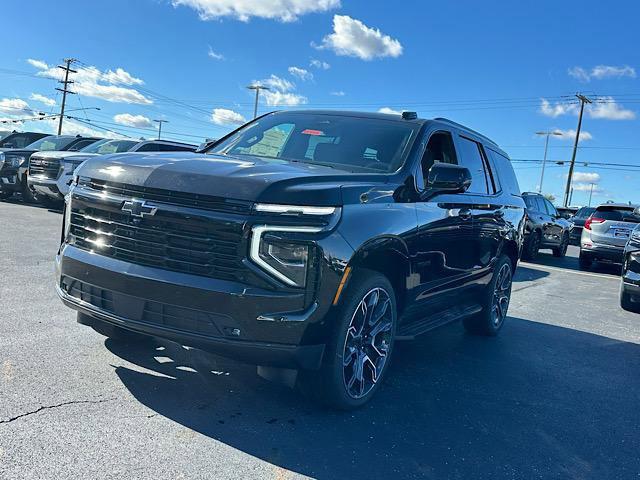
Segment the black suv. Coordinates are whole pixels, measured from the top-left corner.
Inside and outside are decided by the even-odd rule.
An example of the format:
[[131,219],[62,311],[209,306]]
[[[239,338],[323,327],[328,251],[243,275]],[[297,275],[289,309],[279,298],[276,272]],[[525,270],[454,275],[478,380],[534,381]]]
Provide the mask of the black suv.
[[638,224],[631,233],[628,241],[625,247],[623,255],[622,278],[620,290],[620,304],[623,309],[635,313],[640,313],[640,224]]
[[551,249],[555,257],[565,257],[570,239],[571,223],[559,214],[553,204],[542,195],[537,193],[525,192],[521,195],[526,205],[525,240],[522,255],[523,259],[533,260],[537,257],[539,249],[546,248]]
[[346,112],[304,111],[271,113],[257,119],[215,142],[205,154],[120,154],[91,158],[78,169],[65,208],[62,241],[56,260],[58,296],[78,313],[78,321],[110,337],[158,336],[261,366],[257,371],[268,378],[284,372],[311,396],[337,408],[354,408],[367,402],[385,377],[395,340],[408,339],[460,318],[471,333],[497,335],[506,317],[524,229],[524,206],[514,172],[506,154],[492,140],[446,119],[422,120],[414,114],[392,115]]
[[63,135],[57,136],[45,136],[22,148],[11,149],[0,152],[0,199],[10,198],[14,193],[21,193],[23,200],[29,202],[33,202],[35,198],[28,185],[27,178],[30,158],[35,152],[46,151],[77,151],[101,139],[93,137]]

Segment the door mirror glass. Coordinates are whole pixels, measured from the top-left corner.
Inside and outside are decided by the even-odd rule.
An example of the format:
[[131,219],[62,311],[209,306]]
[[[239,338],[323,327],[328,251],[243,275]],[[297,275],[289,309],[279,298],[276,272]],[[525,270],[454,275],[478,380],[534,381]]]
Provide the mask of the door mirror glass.
[[435,163],[429,170],[427,180],[427,192],[431,194],[436,193],[463,193],[469,188],[472,180],[470,170],[464,167],[456,165],[440,163]]

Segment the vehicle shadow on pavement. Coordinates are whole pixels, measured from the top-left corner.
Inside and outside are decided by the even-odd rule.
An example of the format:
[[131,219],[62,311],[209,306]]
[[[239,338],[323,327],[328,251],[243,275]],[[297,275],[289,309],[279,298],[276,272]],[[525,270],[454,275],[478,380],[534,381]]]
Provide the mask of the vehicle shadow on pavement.
[[159,414],[193,430],[281,468],[320,479],[357,478],[630,478],[640,471],[637,447],[640,425],[628,419],[637,418],[640,395],[640,346],[570,329],[510,317],[499,338],[485,338],[466,335],[458,323],[444,327],[412,343],[399,343],[387,382],[368,406],[352,413],[321,410],[290,389],[261,380],[250,367],[164,341],[145,345],[127,345],[107,339],[107,349],[123,359],[149,371],[144,372],[121,366],[114,371],[136,399]]
[[549,277],[550,273],[546,271],[537,269],[529,268],[522,265],[519,265],[513,278],[513,282],[532,282],[544,278]]
[[[551,254],[540,252],[535,260],[528,263],[559,268],[576,271],[581,271],[578,260],[577,253],[576,256],[567,256],[560,258],[555,257]],[[621,265],[603,262],[595,262],[587,272],[606,274],[614,276],[621,276]]]

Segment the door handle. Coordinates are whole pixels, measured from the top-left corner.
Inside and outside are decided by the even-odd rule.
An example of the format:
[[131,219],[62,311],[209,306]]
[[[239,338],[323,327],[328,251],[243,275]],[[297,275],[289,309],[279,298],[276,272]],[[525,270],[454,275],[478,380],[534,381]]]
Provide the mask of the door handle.
[[472,211],[470,209],[466,208],[464,209],[460,209],[458,215],[460,219],[464,220],[468,220],[470,219],[472,215]]

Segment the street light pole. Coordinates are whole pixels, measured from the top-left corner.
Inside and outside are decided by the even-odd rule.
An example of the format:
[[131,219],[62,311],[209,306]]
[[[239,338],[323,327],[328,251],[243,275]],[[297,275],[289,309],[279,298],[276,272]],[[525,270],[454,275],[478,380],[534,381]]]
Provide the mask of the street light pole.
[[536,133],[536,135],[542,135],[546,136],[545,141],[544,155],[541,174],[539,185],[538,193],[542,193],[542,188],[547,158],[547,154],[549,139],[550,135],[558,136],[562,136],[562,133],[555,131],[541,131]]
[[590,192],[588,205],[589,207],[591,206],[592,198],[593,191],[595,183],[590,183],[591,187]]
[[154,119],[153,121],[158,123],[159,124],[158,129],[158,140],[161,139],[161,135],[162,125],[164,123],[170,123],[166,120]]
[[259,97],[260,91],[263,90],[270,90],[270,88],[266,86],[258,84],[254,84],[246,87],[246,88],[251,90],[255,90],[255,96],[254,113],[253,118],[255,119],[257,116]]

